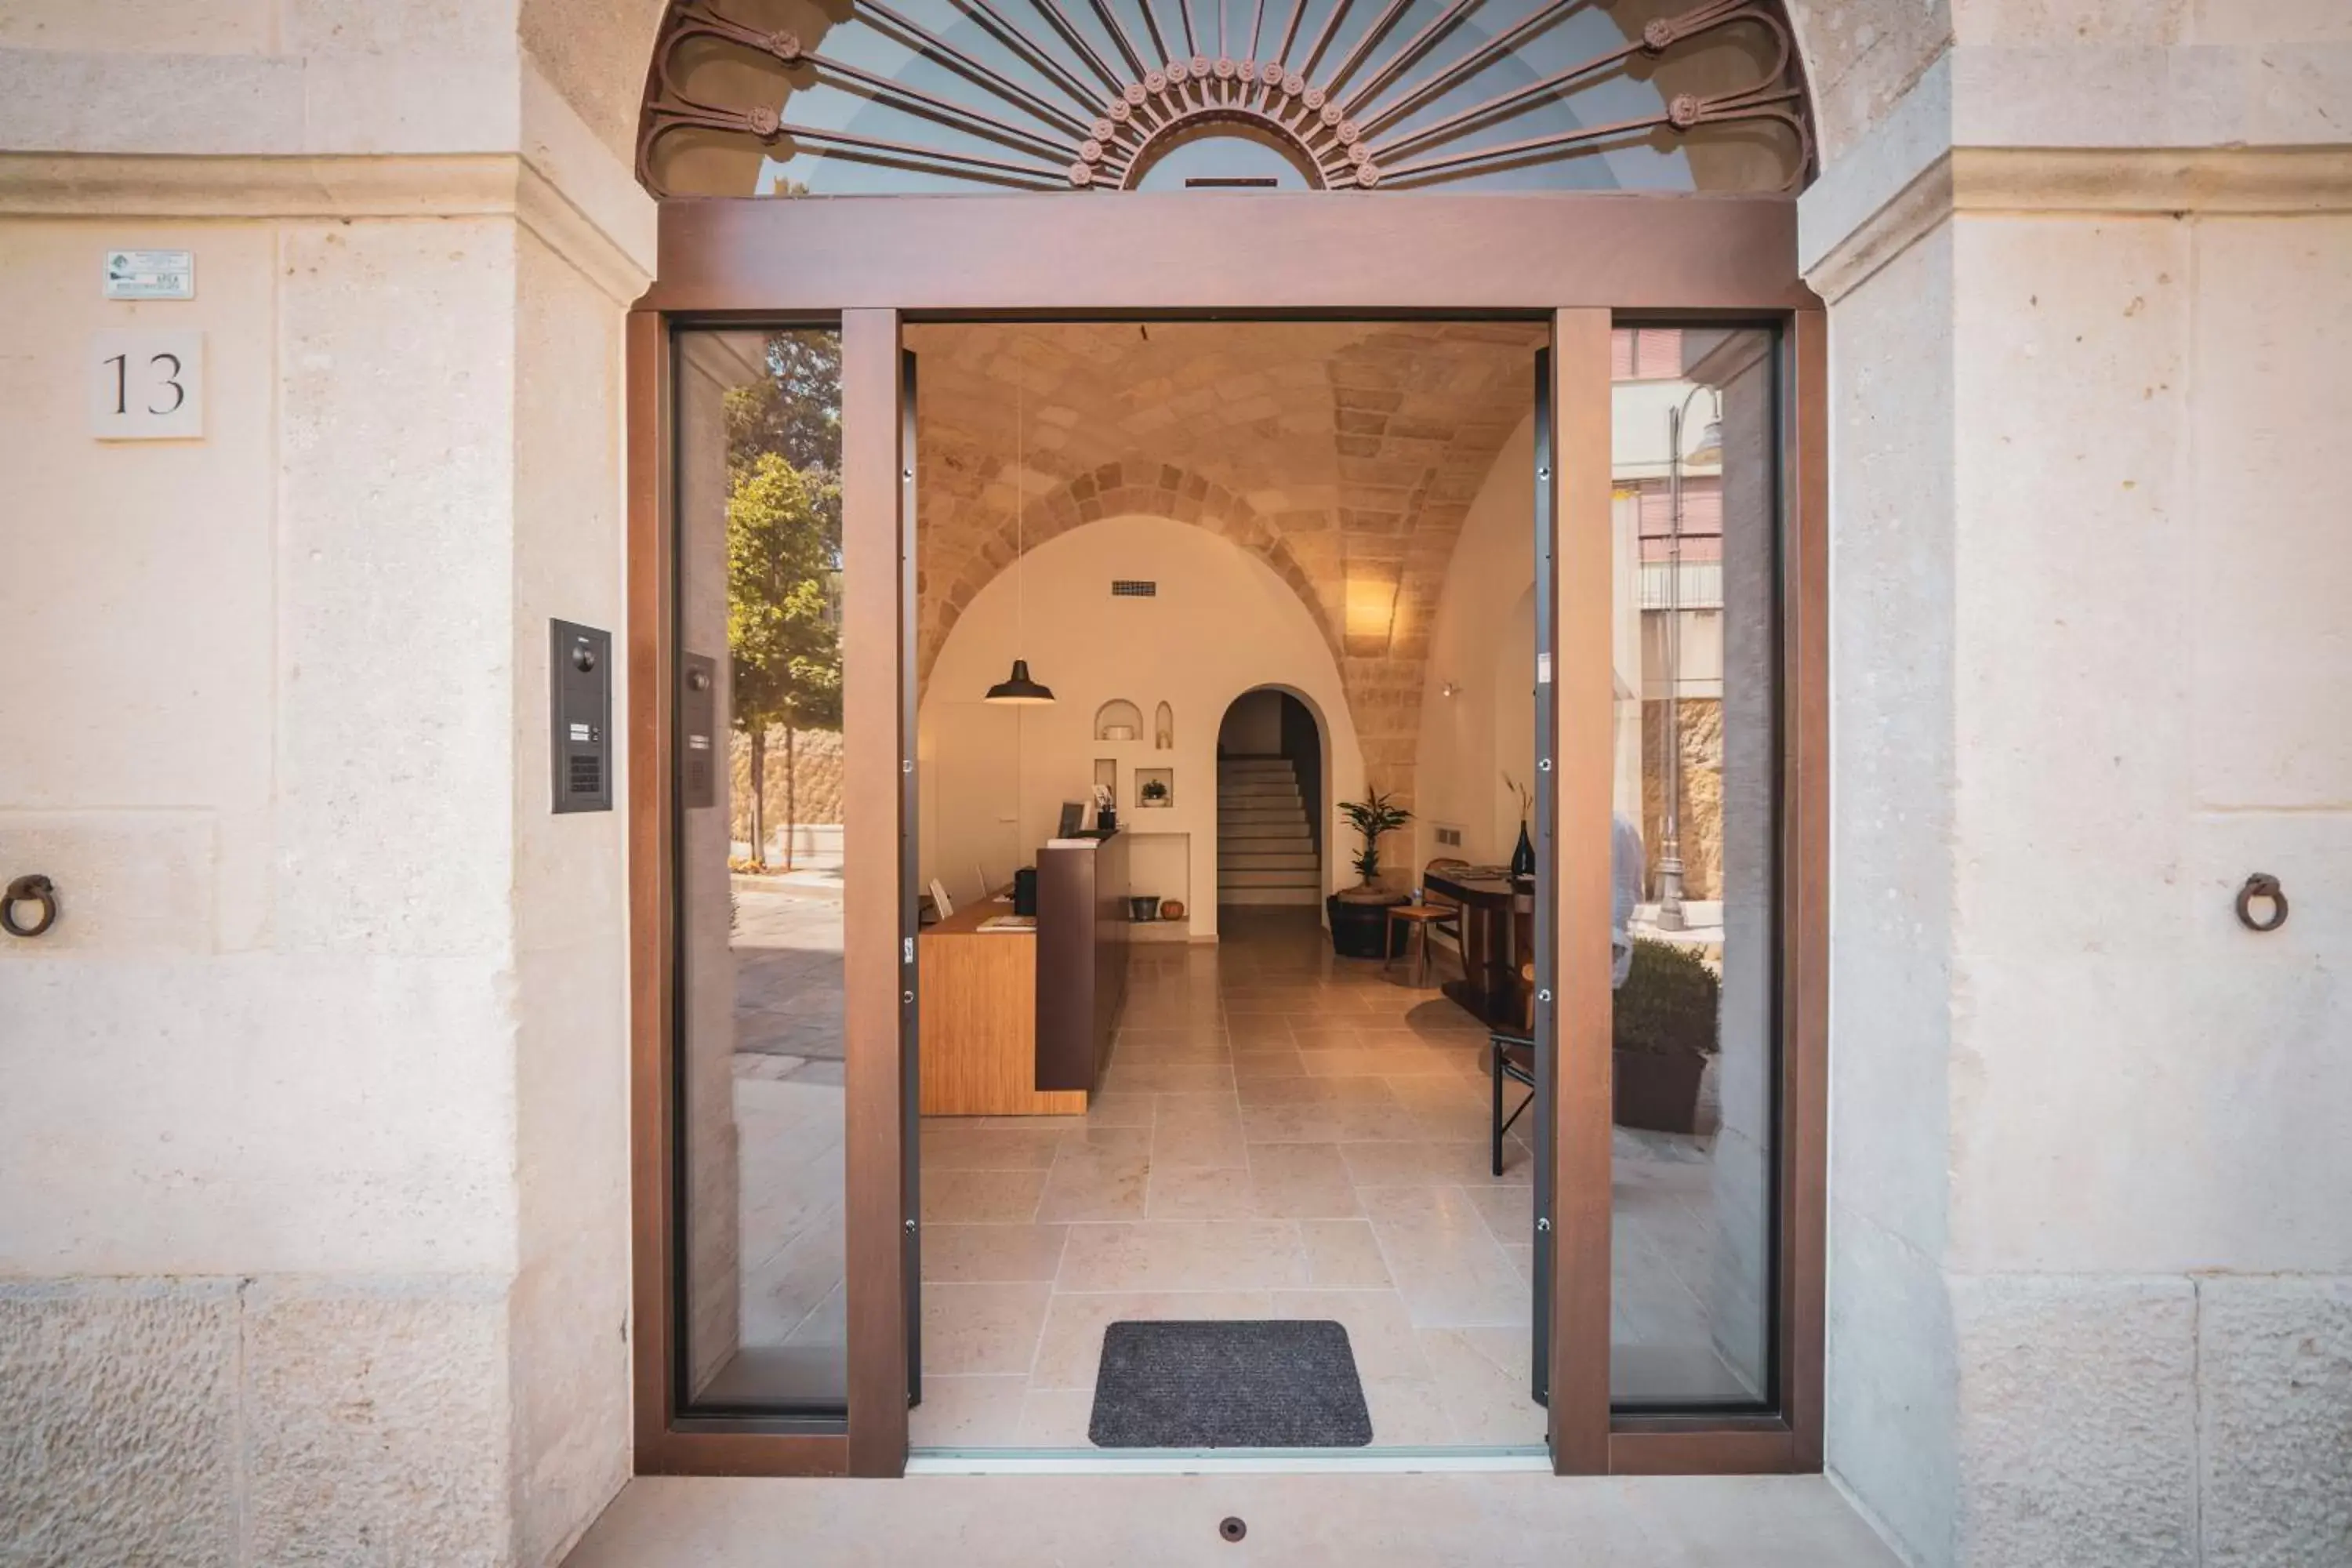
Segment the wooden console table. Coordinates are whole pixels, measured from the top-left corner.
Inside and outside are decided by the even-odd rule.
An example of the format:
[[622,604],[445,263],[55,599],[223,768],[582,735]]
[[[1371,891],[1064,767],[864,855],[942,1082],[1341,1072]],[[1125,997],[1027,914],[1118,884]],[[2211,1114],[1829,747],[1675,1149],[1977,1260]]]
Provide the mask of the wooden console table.
[[1425,887],[1463,905],[1462,941],[1465,977],[1444,984],[1443,992],[1490,1027],[1516,1031],[1527,1027],[1532,986],[1522,977],[1522,966],[1532,959],[1534,887],[1504,878],[1461,879],[1431,869],[1424,874]]

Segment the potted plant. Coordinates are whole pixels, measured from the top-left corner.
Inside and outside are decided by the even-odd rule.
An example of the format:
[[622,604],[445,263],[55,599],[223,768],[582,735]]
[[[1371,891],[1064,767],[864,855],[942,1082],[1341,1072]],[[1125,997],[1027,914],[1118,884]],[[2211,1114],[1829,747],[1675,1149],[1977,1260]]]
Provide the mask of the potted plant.
[[1344,956],[1380,958],[1390,956],[1387,909],[1404,900],[1406,896],[1380,885],[1380,838],[1411,822],[1412,815],[1382,792],[1373,791],[1361,802],[1341,802],[1339,808],[1361,837],[1362,846],[1351,863],[1360,879],[1359,886],[1332,894],[1326,901],[1335,951]]
[[1612,1023],[1612,1121],[1620,1126],[1685,1134],[1696,1131],[1698,1094],[1706,1062],[1718,1049],[1720,981],[1697,953],[1674,944],[1637,936],[1626,981],[1615,993]]

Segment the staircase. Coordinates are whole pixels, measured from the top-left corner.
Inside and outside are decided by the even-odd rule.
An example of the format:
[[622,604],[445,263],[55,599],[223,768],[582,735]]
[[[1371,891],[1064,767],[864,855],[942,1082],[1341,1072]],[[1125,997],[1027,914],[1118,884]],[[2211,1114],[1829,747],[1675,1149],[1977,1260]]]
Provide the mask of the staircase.
[[1218,763],[1218,900],[1221,904],[1317,906],[1322,898],[1318,859],[1310,824],[1291,762],[1282,756],[1220,755]]

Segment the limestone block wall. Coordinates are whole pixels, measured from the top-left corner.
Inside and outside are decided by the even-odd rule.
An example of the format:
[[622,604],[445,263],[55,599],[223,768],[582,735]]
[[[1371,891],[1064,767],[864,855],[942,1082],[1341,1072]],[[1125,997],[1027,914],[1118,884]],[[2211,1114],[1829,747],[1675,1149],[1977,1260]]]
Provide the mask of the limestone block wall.
[[[0,14],[0,604],[23,678],[0,682],[0,866],[55,876],[67,912],[51,936],[0,952],[0,1504],[13,1554],[32,1563],[348,1561],[397,1544],[414,1561],[539,1563],[558,1557],[626,1474],[628,1317],[623,869],[619,817],[548,816],[546,618],[621,626],[619,313],[645,279],[650,214],[617,148],[520,45],[513,7],[32,2]],[[205,333],[204,439],[102,446],[84,426],[91,333],[145,325]],[[136,306],[100,298],[100,253],[118,245],[194,249],[196,299]],[[609,14],[572,26],[572,67],[610,47],[643,58],[636,21]]]
[[[2352,679],[2340,609],[2352,584],[2352,538],[2336,522],[2335,416],[2352,389],[2352,155],[2337,112],[2352,77],[2352,15],[2336,6],[1955,4],[1934,25],[1950,34],[1909,79],[1874,76],[1885,111],[1854,132],[1802,206],[1812,279],[1832,305],[1832,933],[1829,1465],[1911,1560],[1924,1563],[2317,1563],[2340,1559],[2352,1493],[2352,1221],[2337,1197],[2352,1178],[2337,1128],[2352,1106],[2343,967],[2352,854],[2352,753],[2332,715]],[[2283,875],[2297,912],[2272,937],[2240,930],[2230,900],[2252,870]]]

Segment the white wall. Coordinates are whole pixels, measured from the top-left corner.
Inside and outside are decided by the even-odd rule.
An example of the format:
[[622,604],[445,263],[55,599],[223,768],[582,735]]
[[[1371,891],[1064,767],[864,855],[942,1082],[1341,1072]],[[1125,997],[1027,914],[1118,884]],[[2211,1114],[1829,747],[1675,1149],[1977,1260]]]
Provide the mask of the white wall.
[[[1532,415],[1503,445],[1469,511],[1454,547],[1433,620],[1416,773],[1415,867],[1442,853],[1485,865],[1507,861],[1517,839],[1518,807],[1501,782],[1503,772],[1526,784],[1533,766],[1535,648],[1532,592],[1534,567]],[[1465,837],[1460,848],[1436,846],[1433,830],[1440,823],[1461,826]]]
[[[1155,517],[1126,517],[1083,525],[1031,550],[1019,569],[998,574],[959,619],[931,673],[919,712],[921,875],[940,878],[959,901],[975,892],[974,859],[985,860],[990,879],[1001,883],[1054,832],[1061,802],[1087,798],[1097,757],[1117,760],[1121,823],[1139,835],[1186,835],[1186,889],[1147,889],[1188,902],[1191,935],[1199,940],[1215,935],[1217,725],[1236,697],[1260,685],[1279,684],[1300,695],[1321,717],[1327,740],[1328,800],[1356,798],[1363,784],[1361,755],[1330,652],[1290,588],[1258,559],[1200,528]],[[1007,670],[1017,647],[1036,679],[1055,689],[1056,704],[1045,708],[992,709],[981,695]],[[1146,720],[1138,740],[1100,742],[1092,737],[1097,708],[1116,697],[1134,702]],[[1175,805],[1137,809],[1136,768],[1173,768]],[[1150,720],[1160,700],[1173,707],[1175,749],[1155,751]],[[1112,578],[1156,579],[1157,597],[1112,597]],[[1015,627],[1025,574],[1026,629]]]
[[[17,665],[0,695],[0,871],[52,874],[66,912],[48,937],[0,946],[0,1426],[37,1437],[0,1480],[9,1544],[34,1561],[338,1562],[396,1548],[419,1561],[542,1563],[560,1553],[627,1470],[627,1229],[623,864],[618,816],[548,816],[546,617],[621,627],[619,321],[646,271],[649,210],[621,154],[554,82],[622,34],[641,77],[646,37],[607,17],[574,30],[555,76],[520,48],[514,8],[382,5],[352,30],[305,5],[37,4],[0,16],[0,611]],[[137,325],[204,331],[207,427],[201,441],[100,445],[83,426],[90,335]],[[134,306],[100,298],[100,252],[117,245],[194,249],[196,299]]]

